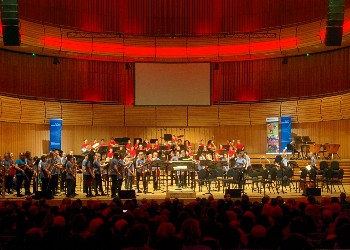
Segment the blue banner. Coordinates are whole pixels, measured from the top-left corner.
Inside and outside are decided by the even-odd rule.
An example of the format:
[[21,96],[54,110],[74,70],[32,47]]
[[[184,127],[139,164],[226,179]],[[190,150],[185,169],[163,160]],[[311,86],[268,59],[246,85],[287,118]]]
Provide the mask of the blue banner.
[[50,119],[50,150],[54,150],[56,149],[61,150],[61,146],[62,130],[62,119]]
[[280,147],[281,151],[288,148],[287,147],[287,146],[291,141],[292,140],[291,135],[292,130],[291,116],[282,116],[281,119],[281,134]]

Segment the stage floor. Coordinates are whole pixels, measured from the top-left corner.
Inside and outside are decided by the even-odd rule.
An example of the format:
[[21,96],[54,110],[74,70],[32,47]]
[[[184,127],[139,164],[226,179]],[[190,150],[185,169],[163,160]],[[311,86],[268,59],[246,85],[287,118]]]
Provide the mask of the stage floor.
[[[210,194],[213,195],[214,199],[223,199],[225,191],[223,193],[222,186],[220,191],[216,190],[215,187],[211,189],[210,193],[206,186],[203,186],[201,192],[199,191],[197,186],[195,191],[190,188],[179,188],[175,186],[169,186],[163,185],[160,190],[146,193],[139,193],[135,192],[136,199],[140,201],[143,199],[151,200],[155,200],[159,202],[163,201],[167,197],[171,199],[177,198],[181,200],[185,203],[193,202],[197,198],[207,198]],[[303,190],[299,191],[291,190],[288,187],[283,189],[284,193],[280,188],[278,194],[275,189],[271,190],[266,189],[264,193],[272,198],[278,196],[282,196],[285,200],[291,198],[298,200],[307,198],[303,194]],[[77,186],[76,191],[77,195],[71,200],[80,199],[85,205],[90,200],[97,200],[108,203],[113,199],[108,195],[88,198],[85,193],[83,193],[81,186]],[[315,197],[319,199],[323,197],[339,197],[341,192],[345,192],[341,186],[336,185],[332,187],[332,193],[324,188],[321,192],[320,196],[316,195]],[[261,193],[256,190],[252,191],[250,184],[245,186],[244,193],[248,195],[251,201],[260,201],[264,194],[263,190]],[[48,199],[47,202],[50,205],[59,205],[61,201],[65,198],[65,193],[62,192],[55,195],[53,199]],[[14,194],[4,195],[6,196],[0,196],[0,203],[7,199],[20,202],[25,200],[27,196],[18,197]],[[346,193],[350,194],[350,184],[343,184]],[[239,199],[238,195],[234,198],[231,192],[231,199]],[[152,183],[150,183],[148,190],[152,190]],[[124,195],[131,192],[124,191]],[[124,184],[121,190],[125,190]],[[129,199],[121,197],[122,200]],[[238,192],[232,191],[235,195]],[[133,188],[137,188],[133,186]]]

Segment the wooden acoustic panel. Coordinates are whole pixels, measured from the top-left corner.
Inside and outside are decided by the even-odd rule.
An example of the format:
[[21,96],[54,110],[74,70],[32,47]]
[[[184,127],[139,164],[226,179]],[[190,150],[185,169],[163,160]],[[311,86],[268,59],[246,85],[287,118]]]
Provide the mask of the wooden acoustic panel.
[[13,122],[19,122],[21,117],[21,106],[20,99],[18,98],[7,97],[1,96],[1,110],[0,121]]
[[342,119],[349,119],[350,117],[350,93],[348,94],[346,94],[342,95],[341,102],[341,113]]
[[154,106],[148,107],[141,107],[125,106],[125,126],[145,126],[143,127],[150,126],[156,126],[156,111]]
[[156,107],[156,126],[161,127],[166,127],[164,126],[173,127],[183,127],[187,126],[187,106],[167,106],[163,107]]
[[218,113],[218,106],[203,107],[197,106],[189,106],[188,109],[188,126],[219,126]]
[[32,100],[20,99],[22,111],[21,118],[20,122],[22,123],[43,124],[45,123],[45,105],[44,101],[34,100]]
[[124,106],[122,105],[117,105],[97,104],[93,104],[93,125],[96,126],[124,126]]
[[272,102],[268,103],[257,103],[251,104],[250,111],[250,115],[251,123],[252,125],[261,124],[265,124],[266,122],[266,118],[271,117],[280,117],[280,110],[281,106],[280,102]]
[[63,125],[92,125],[92,104],[69,103],[62,103],[62,115]]
[[321,110],[321,98],[317,98],[313,99],[299,100],[298,103],[297,111],[298,117],[298,122],[315,122],[322,121]]
[[291,116],[292,120],[292,123],[296,123],[298,121],[297,116],[297,106],[298,102],[296,101],[283,101],[285,102],[281,102],[281,116]]
[[220,105],[219,108],[219,120],[220,126],[241,125],[250,125],[250,104],[234,104],[230,105]]
[[45,104],[45,122],[46,124],[50,123],[50,119],[61,119],[62,117],[62,107],[60,102],[52,102],[46,101]]
[[341,108],[341,96],[339,95],[340,96],[335,96],[322,98],[321,107],[322,121],[338,120],[342,119]]

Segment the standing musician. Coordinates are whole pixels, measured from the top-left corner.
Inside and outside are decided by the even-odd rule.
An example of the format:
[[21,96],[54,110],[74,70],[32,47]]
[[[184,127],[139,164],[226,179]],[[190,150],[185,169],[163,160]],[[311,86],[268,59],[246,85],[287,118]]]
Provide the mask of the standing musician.
[[15,169],[14,168],[15,165],[13,160],[10,156],[10,154],[12,153],[8,152],[6,154],[5,152],[4,158],[2,161],[3,166],[4,164],[5,170],[5,189],[6,189],[8,194],[12,194],[12,190],[13,182],[14,175],[11,173],[11,169]]
[[34,173],[33,164],[33,160],[30,151],[26,151],[25,154],[25,165],[26,163],[25,174],[24,183],[25,195],[31,195],[30,188],[31,181]]
[[41,156],[41,159],[39,163],[39,174],[41,179],[42,185],[41,184],[42,191],[46,191],[49,190],[49,181],[51,177],[50,167],[49,165],[48,158],[46,154],[45,154]]
[[243,175],[246,165],[247,162],[246,161],[243,157],[243,151],[239,151],[241,152],[237,153],[237,157],[235,163],[235,168],[241,172],[239,186],[240,189],[241,187],[241,182]]
[[134,174],[135,167],[134,162],[134,158],[132,157],[125,157],[124,159],[125,173],[126,179],[125,177],[126,187],[127,190],[131,190],[132,189],[132,185]]
[[82,162],[82,167],[83,183],[83,193],[88,193],[87,182],[87,172],[86,172],[88,160],[88,155],[85,155],[85,156]]
[[33,164],[32,162],[33,166],[33,193],[35,194],[38,190],[38,174],[39,172],[38,167],[40,159],[38,156],[34,156],[33,159]]
[[[140,193],[141,193],[140,187],[139,186],[140,178],[143,173],[144,158],[144,154],[141,152],[140,152],[137,157],[135,165],[136,175],[136,184],[137,192]],[[144,187],[144,191],[145,190],[145,186],[144,185],[143,189]],[[144,182],[144,178],[143,176],[143,180]]]
[[93,172],[95,176],[95,196],[99,196],[100,195],[98,191],[98,189],[103,197],[105,194],[103,190],[102,183],[102,169],[104,169],[107,165],[108,163],[104,162],[106,163],[101,164],[100,158],[101,160],[101,156],[98,152],[97,154],[95,154],[93,165]]
[[16,174],[16,178],[17,182],[16,185],[17,197],[22,197],[21,190],[23,181],[26,175],[25,173],[25,169],[27,166],[25,162],[25,155],[22,151],[19,155],[19,157],[16,161],[15,164]]
[[142,170],[143,179],[143,183],[144,193],[147,193],[148,191],[148,185],[150,180],[151,172],[150,166],[152,165],[152,155],[150,152],[147,156],[147,158],[144,163]]
[[123,173],[123,170],[121,166],[120,165],[122,164],[120,160],[120,156],[118,153],[114,153],[112,160],[110,162],[110,171],[109,175],[110,175],[112,180],[111,191],[111,197],[114,198],[117,196],[117,191],[119,191],[119,184],[121,188],[122,181],[122,178],[121,179],[120,181],[120,176],[122,177]]
[[66,197],[69,198],[73,198],[75,193],[75,189],[74,184],[75,178],[73,162],[74,161],[73,156],[74,155],[67,155],[65,167],[66,179],[66,186],[67,190]]
[[65,167],[66,159],[66,153],[62,152],[61,154],[60,152],[60,159],[61,163],[60,172],[60,191],[63,192],[64,192],[64,183],[66,183],[66,171],[65,173],[66,169]]
[[72,183],[73,187],[73,196],[77,195],[76,191],[75,193],[76,187],[76,175],[78,166],[76,158],[74,155],[74,152],[73,151],[69,151],[69,154],[66,156],[68,157],[68,155],[70,155],[72,156],[73,162],[72,161],[73,165],[73,176],[74,174],[73,185]]
[[[152,172],[153,182],[153,191],[155,191],[159,189],[159,181],[160,173],[159,166],[155,166],[152,164],[151,168]],[[152,156],[152,162],[161,160],[158,157],[158,152],[154,152]]]
[[[177,171],[175,175],[175,171],[172,169],[170,174],[171,178],[171,184],[170,184],[172,187],[173,183],[173,179],[175,179],[175,183],[178,187],[179,185],[179,174],[180,176],[182,171]],[[176,152],[176,156],[173,150],[172,152],[171,150],[170,155],[170,161],[178,161],[179,159],[179,155],[180,155],[178,151]],[[180,174],[179,173],[180,172]]]
[[88,157],[86,166],[85,177],[86,175],[87,192],[86,197],[91,198],[89,197],[94,197],[94,195],[92,195],[92,182],[95,177],[94,173],[93,172],[94,154],[90,152],[88,155]]
[[57,188],[58,184],[58,179],[59,165],[56,158],[56,155],[54,151],[50,151],[49,154],[48,159],[48,163],[50,167],[50,171],[51,177],[49,181],[49,190],[53,191],[52,192],[52,195],[56,195]]

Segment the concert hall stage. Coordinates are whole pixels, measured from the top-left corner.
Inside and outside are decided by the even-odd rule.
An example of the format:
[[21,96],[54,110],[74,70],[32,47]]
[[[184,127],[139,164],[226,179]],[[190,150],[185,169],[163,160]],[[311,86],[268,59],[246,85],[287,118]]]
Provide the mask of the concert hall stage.
[[[144,194],[135,192],[136,198],[139,202],[143,199],[152,200],[159,202],[163,201],[167,197],[171,199],[177,198],[186,203],[193,201],[197,198],[207,198],[209,194],[207,187],[203,185],[201,193],[198,188],[198,183],[196,183],[196,190],[188,188],[183,188],[179,189],[175,185],[167,187],[165,178],[160,183],[160,190]],[[100,196],[89,198],[88,199],[82,190],[82,176],[81,174],[77,176],[76,196],[71,200],[81,199],[85,205],[90,200],[97,200],[108,203],[113,199],[109,196]],[[286,199],[291,198],[299,200],[307,198],[302,191],[289,190],[289,188],[284,188],[283,193],[280,188],[278,194],[275,189],[269,191],[266,187],[265,194],[272,198],[279,195]],[[343,189],[341,185],[332,186],[332,193],[325,188],[322,190],[309,189],[308,191],[315,194],[315,198],[319,199],[322,197],[339,197]],[[344,169],[344,176],[343,185],[347,194],[350,194],[350,159],[333,159],[340,162],[340,168]],[[244,191],[252,201],[260,201],[264,194],[264,192],[252,191],[250,181],[248,181]],[[309,160],[296,160],[299,167],[294,168],[294,184],[295,186],[300,175],[300,169],[308,164]],[[47,203],[58,205],[65,197],[65,193],[60,193],[52,199],[48,199]],[[215,190],[214,183],[212,183],[211,193],[215,199],[220,199],[224,197],[221,184],[220,191]],[[6,199],[14,200],[19,202],[24,201],[26,197],[17,198],[15,194],[11,194],[4,197],[0,195],[0,204]],[[252,164],[257,163],[264,163],[264,158],[260,155],[252,155],[251,160]],[[231,199],[240,199],[232,196],[237,196],[237,191],[233,190],[231,193]],[[152,184],[152,180],[151,180],[148,187],[149,192],[153,190]],[[123,195],[128,195],[129,191],[125,191],[124,182],[122,188],[124,190]],[[270,157],[270,161],[273,161],[273,156],[264,155],[266,159]],[[317,166],[323,160],[324,159],[317,159]],[[334,160],[326,160],[329,164]],[[132,188],[136,190],[136,186],[134,184]],[[140,187],[142,187],[142,182],[140,182]],[[171,184],[169,180],[167,184]],[[319,192],[321,191],[320,197],[318,192]],[[110,189],[108,193],[110,194]],[[123,200],[126,200],[122,197]]]
[[[136,198],[139,202],[144,199],[151,200],[155,200],[159,203],[163,201],[167,197],[171,199],[177,198],[187,204],[193,201],[197,198],[208,198],[209,194],[205,186],[202,191],[203,192],[198,192],[198,186],[194,193],[193,189],[187,188],[179,189],[174,186],[168,186],[168,193],[163,186],[161,190],[144,194],[135,192]],[[266,190],[265,193],[267,195],[271,198],[275,198],[277,196],[282,196],[286,200],[290,198],[298,200],[307,199],[302,190],[300,193],[294,190],[284,189],[285,193],[279,192]],[[88,201],[99,201],[103,203],[108,203],[112,201],[112,198],[109,196],[100,196],[89,198],[81,191],[79,187],[77,189],[77,194],[72,200],[80,199],[86,205]],[[245,191],[245,192],[249,197],[251,201],[261,201],[262,197],[264,196],[263,192],[260,193],[256,191],[252,192],[250,185]],[[328,192],[324,189],[321,193],[321,196],[315,196],[318,200],[323,197],[339,197],[341,192],[339,190],[338,186],[334,186],[332,193]],[[47,204],[52,205],[59,205],[65,197],[65,193],[60,193],[52,199],[47,199]],[[1,195],[0,204],[7,199],[18,202],[23,202],[26,198],[25,196],[19,198],[12,194],[10,195],[6,195],[4,199]],[[211,193],[215,199],[221,199],[225,197],[223,191],[212,190]],[[344,186],[346,193],[350,193],[350,184],[344,184]],[[239,197],[234,197],[230,196],[233,200],[240,199]],[[233,196],[238,193],[231,189]],[[129,198],[122,198],[122,200],[126,200]],[[124,193],[130,193],[129,191]],[[342,187],[340,186],[340,187],[342,191]]]

